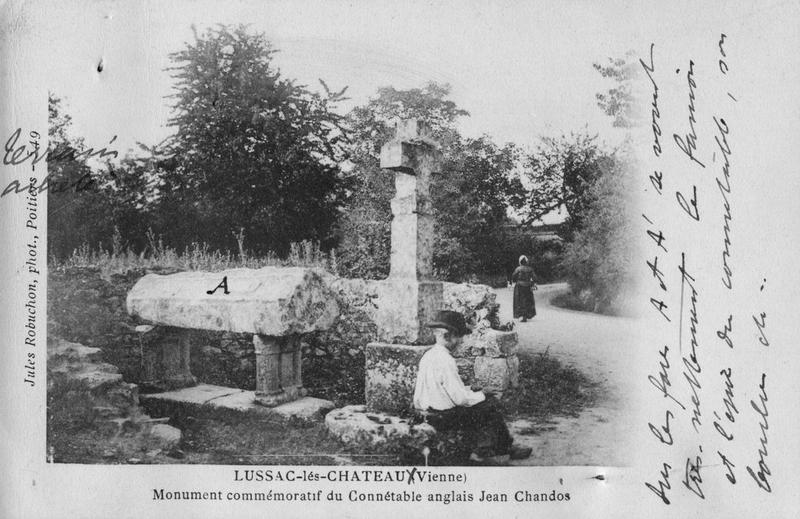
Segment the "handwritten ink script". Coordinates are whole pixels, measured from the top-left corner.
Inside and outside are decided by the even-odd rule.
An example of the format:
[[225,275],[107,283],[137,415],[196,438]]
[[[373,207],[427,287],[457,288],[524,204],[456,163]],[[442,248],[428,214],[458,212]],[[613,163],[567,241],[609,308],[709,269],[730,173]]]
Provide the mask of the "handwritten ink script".
[[[736,126],[736,106],[741,102],[731,88],[731,76],[737,73],[729,36],[723,33],[713,43],[715,54],[712,60],[708,52],[677,58],[659,55],[659,47],[654,42],[638,61],[650,92],[647,98],[649,121],[645,150],[647,166],[641,182],[644,187],[642,225],[645,244],[640,265],[647,277],[644,302],[647,318],[662,341],[648,345],[648,390],[654,391],[648,400],[657,404],[648,409],[648,438],[662,458],[649,470],[645,486],[659,502],[669,505],[679,499],[706,500],[719,495],[723,488],[748,485],[771,494],[774,475],[770,467],[770,377],[764,360],[770,355],[770,323],[765,292],[767,281],[758,273],[737,269],[736,212],[734,208],[737,180],[746,174],[736,170],[736,135],[745,130]],[[667,95],[681,102],[665,105]],[[750,301],[751,307],[742,307],[741,300]]]
[[[97,150],[93,148],[77,149],[71,146],[59,146],[54,149],[48,148],[44,151],[39,143],[39,133],[34,130],[29,133],[25,143],[22,128],[17,128],[4,143],[2,164],[10,166],[30,165],[33,173],[42,160],[46,164],[54,164],[62,162],[84,161],[90,159],[118,158],[119,153],[115,150],[110,150],[105,147]],[[35,191],[38,195],[46,191],[52,193],[59,193],[71,190],[78,192],[96,189],[95,179],[91,172],[86,172],[74,179],[62,178],[54,179],[51,173],[38,180],[34,176],[28,181],[13,179],[1,186],[0,198],[13,194],[27,194]],[[117,138],[115,134],[108,144],[113,144]]]

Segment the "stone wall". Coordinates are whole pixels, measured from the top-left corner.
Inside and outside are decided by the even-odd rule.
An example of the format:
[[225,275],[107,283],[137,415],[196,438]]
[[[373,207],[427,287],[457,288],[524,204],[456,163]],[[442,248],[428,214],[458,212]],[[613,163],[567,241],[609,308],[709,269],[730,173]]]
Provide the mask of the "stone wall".
[[[386,322],[394,304],[391,292],[386,290],[386,282],[382,280],[347,279],[330,276],[328,281],[338,300],[340,313],[329,330],[304,336],[305,347],[311,355],[327,355],[335,358],[341,355],[352,355],[363,354],[368,343],[377,341],[392,342],[379,335],[378,329],[388,327]],[[471,343],[469,336],[464,343],[470,344],[470,348],[460,350],[465,358],[473,354],[472,342],[485,338],[482,330],[502,328],[498,315],[499,306],[496,302],[496,295],[489,286],[481,285],[448,283],[443,284],[443,308],[460,312],[464,315],[469,327],[477,332]]]
[[182,431],[165,423],[167,419],[152,418],[140,410],[137,384],[126,383],[116,366],[102,361],[100,349],[48,336],[47,388],[48,392],[48,454],[52,461],[74,461],[61,449],[69,450],[69,435],[92,431],[97,452],[86,454],[91,459],[99,458],[134,463],[163,454],[177,455],[174,450],[180,445]]

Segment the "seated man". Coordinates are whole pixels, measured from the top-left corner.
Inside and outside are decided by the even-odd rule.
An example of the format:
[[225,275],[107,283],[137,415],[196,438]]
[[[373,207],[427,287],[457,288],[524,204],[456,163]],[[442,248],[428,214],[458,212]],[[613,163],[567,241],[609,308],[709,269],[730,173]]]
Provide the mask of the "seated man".
[[427,325],[435,330],[436,343],[420,360],[413,401],[415,408],[428,413],[428,421],[437,431],[458,430],[465,432],[472,453],[469,459],[479,462],[496,462],[507,455],[513,459],[521,459],[529,456],[532,449],[512,446],[513,440],[492,396],[479,391],[473,391],[465,386],[459,375],[455,361],[450,352],[460,345],[464,335],[470,333],[463,316],[458,312],[442,310],[438,312],[435,320]]

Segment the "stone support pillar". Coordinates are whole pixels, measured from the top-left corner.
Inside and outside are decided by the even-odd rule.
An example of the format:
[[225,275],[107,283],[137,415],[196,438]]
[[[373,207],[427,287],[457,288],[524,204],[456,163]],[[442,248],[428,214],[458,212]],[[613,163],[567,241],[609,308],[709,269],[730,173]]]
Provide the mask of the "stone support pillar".
[[158,390],[170,390],[197,385],[197,381],[190,371],[190,351],[193,334],[190,330],[170,327],[161,327],[147,337],[146,342],[142,347],[142,384]]
[[280,383],[280,338],[275,336],[269,336],[254,334],[253,339],[256,361],[256,401],[268,406],[274,406],[279,404],[282,391]]
[[279,337],[254,334],[253,339],[256,358],[256,402],[266,406],[273,407],[286,402],[294,400],[305,395],[306,391],[302,387],[301,371],[302,355],[298,336]]

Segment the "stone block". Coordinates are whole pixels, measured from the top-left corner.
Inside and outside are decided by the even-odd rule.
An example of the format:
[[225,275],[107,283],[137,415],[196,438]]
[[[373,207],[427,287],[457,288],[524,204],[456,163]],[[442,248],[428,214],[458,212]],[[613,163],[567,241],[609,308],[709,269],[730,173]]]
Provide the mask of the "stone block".
[[146,439],[146,444],[148,449],[157,449],[168,450],[177,446],[180,442],[182,435],[181,430],[172,426],[165,424],[155,424],[150,429]]
[[367,409],[372,412],[377,411],[395,414],[403,414],[409,412],[413,406],[413,395],[419,362],[423,354],[428,350],[430,346],[415,346],[380,343],[369,343],[366,349],[366,373],[365,388]]
[[474,371],[477,384],[479,384],[486,390],[496,393],[505,391],[511,386],[511,382],[514,377],[512,373],[515,363],[518,371],[518,363],[510,362],[509,358],[477,357],[475,359]]
[[435,434],[435,430],[427,422],[414,425],[408,420],[384,413],[368,411],[365,406],[353,405],[331,411],[325,416],[325,424],[331,433],[342,441],[349,443],[372,445],[378,445],[394,442],[407,446],[421,447]]
[[513,331],[503,331],[486,328],[481,328],[464,338],[462,347],[468,347],[474,356],[501,357],[507,357],[516,355],[518,348],[518,339],[517,332]]
[[419,168],[418,159],[418,145],[408,142],[389,141],[381,148],[380,157],[380,167],[386,169],[412,174]]
[[[339,311],[335,298],[320,273],[312,269],[298,268],[266,267],[261,269],[234,269],[216,273],[200,272],[184,272],[168,275],[149,274],[140,279],[127,295],[127,307],[129,314],[157,324],[194,329],[237,332],[277,336],[306,333],[327,329],[333,322]],[[227,280],[228,294],[220,287],[211,294],[206,293],[215,289],[223,280]]]
[[408,278],[414,280],[429,280],[433,278],[433,270],[432,259],[433,253],[434,225],[432,217],[423,213],[414,212],[410,213],[395,213],[391,226],[390,278]]
[[420,282],[410,279],[390,279],[375,283],[374,287],[377,294],[377,302],[372,312],[377,329],[379,341],[400,344],[424,344],[433,342],[433,332],[425,324],[431,321],[436,313],[441,307],[441,282]]

